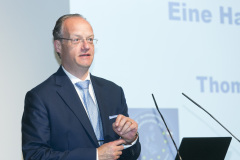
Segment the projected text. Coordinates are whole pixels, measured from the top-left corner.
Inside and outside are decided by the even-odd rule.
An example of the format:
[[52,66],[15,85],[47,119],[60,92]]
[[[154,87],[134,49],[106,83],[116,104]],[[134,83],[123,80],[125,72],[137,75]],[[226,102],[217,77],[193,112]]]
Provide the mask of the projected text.
[[[196,8],[192,8],[186,5],[188,4],[184,3],[174,2],[169,2],[168,7],[169,14],[168,15],[170,20],[175,21],[179,21],[198,22],[208,23],[212,22],[213,17],[217,17],[218,16],[213,16],[212,12],[208,9],[203,9],[203,10]],[[220,6],[219,9],[219,23],[224,24],[236,25],[240,25],[240,11],[238,12],[234,11],[231,7],[226,7]]]
[[236,81],[230,81],[232,82],[226,81],[221,81],[213,79],[213,77],[202,76],[198,76],[195,78],[199,81],[200,89],[201,92],[221,93],[240,93],[240,82]]

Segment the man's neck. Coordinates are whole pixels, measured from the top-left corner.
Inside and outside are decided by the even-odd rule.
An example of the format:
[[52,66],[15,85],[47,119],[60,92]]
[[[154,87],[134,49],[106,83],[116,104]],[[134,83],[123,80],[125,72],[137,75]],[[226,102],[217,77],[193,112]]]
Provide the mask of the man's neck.
[[87,77],[89,73],[89,69],[87,68],[80,68],[73,70],[75,69],[69,69],[68,67],[64,66],[63,66],[66,71],[67,71],[74,76],[80,79],[81,80],[85,80]]

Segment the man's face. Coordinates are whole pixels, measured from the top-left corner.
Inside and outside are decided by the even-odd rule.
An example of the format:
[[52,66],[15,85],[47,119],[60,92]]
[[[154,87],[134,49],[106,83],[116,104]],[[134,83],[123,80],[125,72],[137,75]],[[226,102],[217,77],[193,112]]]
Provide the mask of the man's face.
[[62,62],[62,64],[66,70],[67,70],[71,73],[75,73],[81,70],[88,70],[92,63],[94,56],[94,44],[91,44],[86,41],[87,38],[94,38],[94,36],[93,31],[91,26],[87,21],[80,17],[72,17],[67,19],[63,22],[62,33],[62,38],[73,39],[81,39],[80,43],[76,44],[74,44],[74,42],[70,40],[66,40],[62,39],[62,42],[58,40],[55,41],[55,47],[56,51],[60,54]]

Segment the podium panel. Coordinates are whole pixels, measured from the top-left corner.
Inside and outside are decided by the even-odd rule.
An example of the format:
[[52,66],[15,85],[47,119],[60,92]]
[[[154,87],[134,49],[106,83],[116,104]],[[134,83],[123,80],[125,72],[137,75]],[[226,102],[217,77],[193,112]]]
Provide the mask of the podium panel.
[[[130,117],[136,121],[138,123],[139,127],[139,132],[141,147],[142,148],[140,156],[138,160],[156,160],[161,159],[165,160],[174,159],[176,154],[176,150],[167,130],[159,114],[155,108],[129,108],[129,113]],[[179,139],[178,116],[178,109],[160,109],[161,113],[162,113],[167,124],[174,139],[177,145],[178,143],[179,145]]]

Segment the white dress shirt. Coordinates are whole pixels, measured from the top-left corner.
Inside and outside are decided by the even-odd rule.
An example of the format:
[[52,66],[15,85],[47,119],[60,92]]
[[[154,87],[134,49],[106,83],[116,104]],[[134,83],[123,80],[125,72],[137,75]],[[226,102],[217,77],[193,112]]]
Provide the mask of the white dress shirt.
[[[76,83],[82,81],[82,80],[76,77],[70,73],[62,66],[63,71],[64,71],[69,78],[73,84],[75,88],[82,103],[87,114],[88,116],[88,113],[86,107],[83,102],[83,99],[80,93],[80,89],[76,86]],[[90,81],[89,86],[89,91],[90,95],[92,98],[95,104],[97,103],[96,100],[95,94],[94,91],[90,77],[90,73],[88,71],[88,74],[85,80],[83,81],[88,80]],[[130,147],[135,144],[138,138],[130,145],[124,145],[124,149],[126,149]],[[98,152],[96,148],[96,154],[97,152],[96,157],[97,155],[96,160],[98,160]]]

